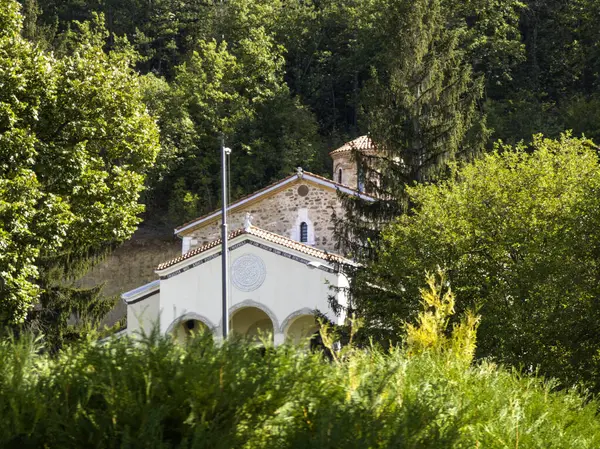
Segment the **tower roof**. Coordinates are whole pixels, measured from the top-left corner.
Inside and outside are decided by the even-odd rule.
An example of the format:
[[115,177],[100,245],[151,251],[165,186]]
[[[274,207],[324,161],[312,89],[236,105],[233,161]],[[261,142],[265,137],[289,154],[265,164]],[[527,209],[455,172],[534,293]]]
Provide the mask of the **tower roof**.
[[368,135],[363,135],[351,141],[346,143],[339,148],[329,153],[332,156],[336,154],[353,151],[353,150],[362,151],[376,150],[373,142]]

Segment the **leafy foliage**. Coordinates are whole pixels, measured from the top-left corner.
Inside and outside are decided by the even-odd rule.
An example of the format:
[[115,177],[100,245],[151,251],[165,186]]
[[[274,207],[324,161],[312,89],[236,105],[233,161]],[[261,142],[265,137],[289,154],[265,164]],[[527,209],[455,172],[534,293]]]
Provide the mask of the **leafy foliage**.
[[570,118],[573,104],[587,102],[591,116],[598,113],[598,105],[594,100],[600,80],[598,66],[598,30],[596,24],[600,14],[599,3],[592,0],[579,0],[567,2],[555,1],[535,1],[527,0],[521,13],[520,33],[525,46],[526,58],[517,66],[512,79],[502,85],[502,89],[493,92],[488,105],[490,124],[495,130],[495,137],[514,144],[522,140],[530,141],[533,134],[539,133],[556,138],[566,129],[575,129],[578,135],[584,134],[589,138],[598,139],[597,129],[583,116],[580,124]]
[[412,213],[401,217],[385,230],[383,247],[378,259],[358,283],[363,291],[355,298],[357,307],[374,333],[384,338],[401,338],[399,331],[402,321],[416,314],[419,304],[414,299],[423,272],[442,266],[458,298],[458,311],[477,308],[482,317],[477,355],[481,357],[492,356],[499,361],[559,378],[568,385],[581,382],[598,390],[599,380],[597,327],[600,319],[598,305],[598,245],[600,169],[597,155],[591,142],[566,135],[556,141],[537,136],[530,149],[501,146],[496,151],[457,170],[451,179],[438,185],[412,186],[408,191],[414,206]]
[[450,336],[446,335],[450,318],[455,312],[455,296],[449,287],[442,295],[445,282],[445,272],[438,270],[439,282],[433,274],[427,274],[427,283],[430,290],[420,289],[423,309],[419,314],[417,318],[418,325],[407,323],[406,328],[406,344],[409,354],[419,354],[426,351],[443,352],[448,353],[457,360],[463,360],[468,364],[472,362],[475,351],[476,330],[480,319],[470,311],[466,311],[461,321],[454,327]]
[[[22,0],[27,15],[26,36],[52,46],[55,37],[69,28],[74,20],[82,21],[91,20],[96,12],[105,14],[109,31],[118,35],[126,35],[143,58],[137,64],[141,72],[158,74],[171,80],[177,67],[182,64],[196,47],[198,40],[224,40],[232,46],[246,38],[251,30],[262,27],[285,49],[286,81],[293,95],[298,97],[316,114],[321,133],[332,147],[346,138],[367,132],[370,127],[359,119],[364,85],[371,77],[371,68],[382,74],[390,61],[385,56],[395,59],[403,55],[390,53],[388,46],[401,45],[383,24],[404,8],[403,2],[384,0],[337,0],[303,1],[232,0],[227,2],[158,0],[90,1]],[[572,101],[582,97],[586,100],[593,98],[598,86],[598,68],[597,23],[600,11],[595,0],[539,1],[444,0],[416,3],[415,9],[397,17],[399,23],[419,10],[420,3],[434,15],[440,5],[449,30],[459,30],[460,47],[474,74],[484,77],[486,103],[484,109],[489,115],[488,127],[494,130],[494,136],[510,143],[531,139],[532,134],[539,132],[556,137],[573,123],[566,119]],[[584,131],[588,137],[597,138],[587,127]]]
[[[184,182],[184,196],[198,197],[198,214],[216,207],[219,194],[212,167],[218,145],[216,138],[200,142],[193,128],[200,126],[182,101],[180,69],[205,52],[201,46],[226,42],[226,52],[235,58],[235,69],[249,76],[245,85],[223,87],[251,104],[255,118],[233,125],[226,138],[241,157],[231,166],[248,168],[232,174],[236,195],[249,193],[298,165],[328,174],[326,150],[352,137],[369,132],[394,161],[399,157],[404,163],[376,167],[383,178],[369,187],[390,193],[392,200],[371,208],[347,202],[357,229],[379,228],[379,221],[385,222],[403,211],[396,199],[405,199],[403,183],[418,179],[430,179],[445,173],[445,161],[480,151],[498,138],[514,144],[539,132],[556,137],[567,128],[596,139],[597,128],[593,117],[598,115],[597,22],[600,12],[593,0],[561,1],[425,0],[416,2],[381,0],[270,1],[245,0],[193,2],[168,0],[138,1],[22,0],[27,14],[26,35],[42,45],[60,48],[60,35],[72,27],[72,21],[92,20],[94,12],[104,12],[109,32],[127,36],[138,55],[137,67],[141,74],[154,74],[165,84],[156,99],[151,87],[146,96],[147,105],[159,116],[162,147],[161,163],[149,180],[152,192],[146,199],[149,219],[163,219],[169,201],[180,202],[184,199],[169,197],[176,183]],[[276,80],[278,95],[254,103],[253,92],[272,93],[272,80]],[[224,112],[208,104],[204,115],[213,119]],[[111,33],[104,48],[109,51],[119,45]],[[370,232],[361,241],[376,240],[378,232]],[[279,128],[262,125],[275,120]],[[217,87],[207,78],[207,90]],[[225,84],[236,78],[227,74]],[[199,134],[215,132],[208,127]],[[269,169],[260,176],[264,163]],[[248,53],[250,42],[256,51]]]
[[[143,206],[137,202],[144,185],[144,171],[153,161],[158,150],[158,131],[143,102],[136,77],[131,68],[131,53],[126,51],[105,53],[102,47],[107,36],[102,30],[101,22],[81,25],[79,32],[71,34],[66,55],[59,57],[44,51],[20,36],[22,19],[16,1],[4,0],[0,3],[0,95],[0,245],[0,269],[3,281],[0,296],[0,318],[3,323],[23,323],[34,302],[41,301],[40,315],[49,314],[64,327],[72,312],[83,313],[86,308],[93,308],[88,293],[69,294],[62,281],[74,273],[90,255],[98,254],[130,237],[139,222]],[[39,316],[38,324],[43,327],[50,323]],[[83,295],[87,300],[78,300]]]
[[[282,51],[266,33],[262,26],[253,30],[231,49],[225,42],[198,41],[197,48],[185,63],[175,69],[175,76],[172,84],[148,74],[146,81],[146,96],[151,109],[160,116],[159,122],[162,132],[163,152],[151,176],[153,188],[148,202],[155,212],[169,205],[196,199],[190,206],[171,213],[171,224],[175,225],[216,207],[220,182],[216,175],[220,168],[219,137],[223,133],[233,150],[231,161],[231,177],[234,196],[256,189],[266,183],[288,174],[290,170],[299,165],[309,168],[317,163],[316,125],[312,117],[297,101],[292,99],[282,77],[283,64]],[[190,215],[180,215],[186,208]]]
[[522,377],[487,362],[472,366],[445,355],[429,351],[410,356],[398,348],[385,352],[375,348],[350,351],[337,363],[328,362],[318,353],[303,352],[288,346],[259,349],[233,340],[216,346],[209,335],[198,336],[184,347],[153,334],[136,341],[126,338],[100,343],[86,342],[60,353],[54,359],[38,353],[40,343],[26,339],[0,342],[0,410],[4,418],[0,423],[0,446],[64,448],[97,447],[200,448],[345,448],[386,447],[453,448],[466,447],[597,448],[600,434],[596,402],[587,403],[573,392],[553,392],[553,384],[534,378]]

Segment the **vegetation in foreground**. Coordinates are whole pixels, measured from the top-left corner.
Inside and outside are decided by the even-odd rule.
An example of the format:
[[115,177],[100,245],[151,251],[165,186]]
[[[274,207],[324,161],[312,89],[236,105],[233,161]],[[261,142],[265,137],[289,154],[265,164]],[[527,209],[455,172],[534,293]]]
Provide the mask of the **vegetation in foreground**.
[[585,400],[573,392],[554,392],[552,382],[519,375],[487,361],[471,365],[477,318],[468,314],[450,333],[444,332],[455,303],[450,291],[443,292],[430,277],[430,291],[422,292],[426,310],[420,314],[417,325],[407,326],[407,345],[385,351],[372,347],[363,351],[349,347],[327,359],[320,353],[312,353],[289,346],[258,348],[237,340],[218,346],[209,335],[199,335],[183,347],[155,334],[136,341],[126,338],[101,344],[90,342],[63,350],[55,358],[40,353],[39,342],[29,339],[3,341],[0,349],[0,447],[96,448],[383,448],[387,447],[440,448],[594,448],[600,446],[600,423],[596,417],[597,402]]
[[366,335],[382,343],[403,341],[402,323],[413,320],[420,311],[418,294],[423,272],[442,266],[457,295],[457,312],[475,308],[481,316],[477,353],[480,358],[492,357],[501,363],[534,371],[558,379],[566,386],[582,384],[596,393],[600,391],[600,342],[598,328],[600,321],[598,255],[600,251],[599,229],[600,225],[600,165],[596,147],[589,140],[573,138],[567,134],[556,140],[536,136],[532,145],[525,147],[499,146],[497,150],[458,168],[448,180],[435,184],[411,186],[408,190],[412,209],[385,229],[377,261],[357,276],[354,304],[358,313],[364,320]]

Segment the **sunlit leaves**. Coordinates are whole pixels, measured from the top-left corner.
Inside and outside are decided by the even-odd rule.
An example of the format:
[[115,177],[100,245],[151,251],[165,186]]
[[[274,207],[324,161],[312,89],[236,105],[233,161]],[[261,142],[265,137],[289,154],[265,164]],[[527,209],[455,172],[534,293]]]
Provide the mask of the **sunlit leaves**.
[[258,348],[233,340],[215,346],[210,335],[202,335],[190,340],[185,348],[157,334],[137,339],[124,338],[98,344],[90,341],[50,357],[40,353],[40,342],[27,339],[0,342],[0,445],[9,447],[17,440],[21,446],[57,448],[108,447],[172,449],[179,448],[243,449],[340,448],[350,449],[407,447],[424,449],[495,448],[509,447],[594,449],[600,444],[600,425],[597,418],[597,401],[587,402],[574,392],[552,392],[556,384],[532,377],[520,376],[486,361],[473,367],[449,353],[426,350],[412,356],[399,347],[386,352],[375,347],[348,351],[333,364],[319,351],[313,353],[286,346]]
[[383,322],[386,328],[396,328],[402,319],[415,314],[418,306],[413,299],[425,271],[445,266],[453,291],[457,294],[457,310],[476,307],[483,318],[478,337],[479,356],[494,356],[499,360],[528,369],[539,367],[545,374],[558,377],[568,383],[581,381],[600,389],[600,368],[595,360],[600,344],[596,330],[600,321],[598,260],[600,252],[600,168],[597,155],[590,142],[565,135],[555,141],[536,136],[531,149],[505,147],[457,170],[451,180],[440,184],[411,187],[408,192],[415,209],[391,225],[384,234],[384,248],[373,268],[377,275],[371,282],[385,289],[386,296],[372,289],[361,304],[375,329]]
[[[102,48],[107,36],[99,19],[93,24],[84,24],[70,35],[68,48],[63,56],[46,53],[20,36],[21,19],[16,1],[4,0],[0,3],[0,21],[5,25],[0,36],[0,163],[0,233],[3,249],[0,260],[3,281],[0,291],[0,320],[11,323],[22,322],[31,307],[49,288],[46,270],[55,265],[68,269],[69,262],[124,240],[132,234],[139,222],[139,214],[143,209],[137,202],[143,187],[143,174],[154,161],[158,148],[158,131],[141,98],[137,78],[130,68],[131,60],[127,52],[105,53]],[[65,305],[66,320],[71,312]]]

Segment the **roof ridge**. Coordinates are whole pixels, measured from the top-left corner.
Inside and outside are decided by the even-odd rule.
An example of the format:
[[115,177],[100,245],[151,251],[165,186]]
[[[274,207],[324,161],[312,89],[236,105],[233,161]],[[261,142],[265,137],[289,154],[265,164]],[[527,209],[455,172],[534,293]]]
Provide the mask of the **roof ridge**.
[[[229,204],[228,211],[239,205],[239,203],[266,192],[266,191],[275,187],[279,184],[292,180],[295,176],[298,180],[302,180],[304,176],[312,177],[328,183],[336,188],[345,189],[366,198],[372,198],[371,196],[345,185],[336,182],[323,176],[306,171],[296,172],[288,176],[270,184],[256,191],[241,197]],[[206,219],[219,212],[220,208],[189,221],[175,228],[175,234],[182,232],[188,228],[193,226],[198,222]]]
[[[227,239],[233,239],[241,235],[248,234],[294,250],[326,260],[342,263],[353,263],[350,260],[340,255],[333,253],[298,242],[290,238],[251,225],[246,228],[240,228],[230,232]],[[222,237],[197,248],[193,249],[182,255],[158,265],[157,271],[161,271],[191,258],[205,252],[222,244]]]
[[[238,202],[257,194],[291,178],[298,175],[295,173],[290,175],[268,185],[264,187],[249,194],[243,196],[232,202],[228,207],[231,207]],[[174,229],[176,234],[178,230],[196,222],[203,219],[211,215],[220,209],[215,209],[210,212],[194,219],[190,220]]]

